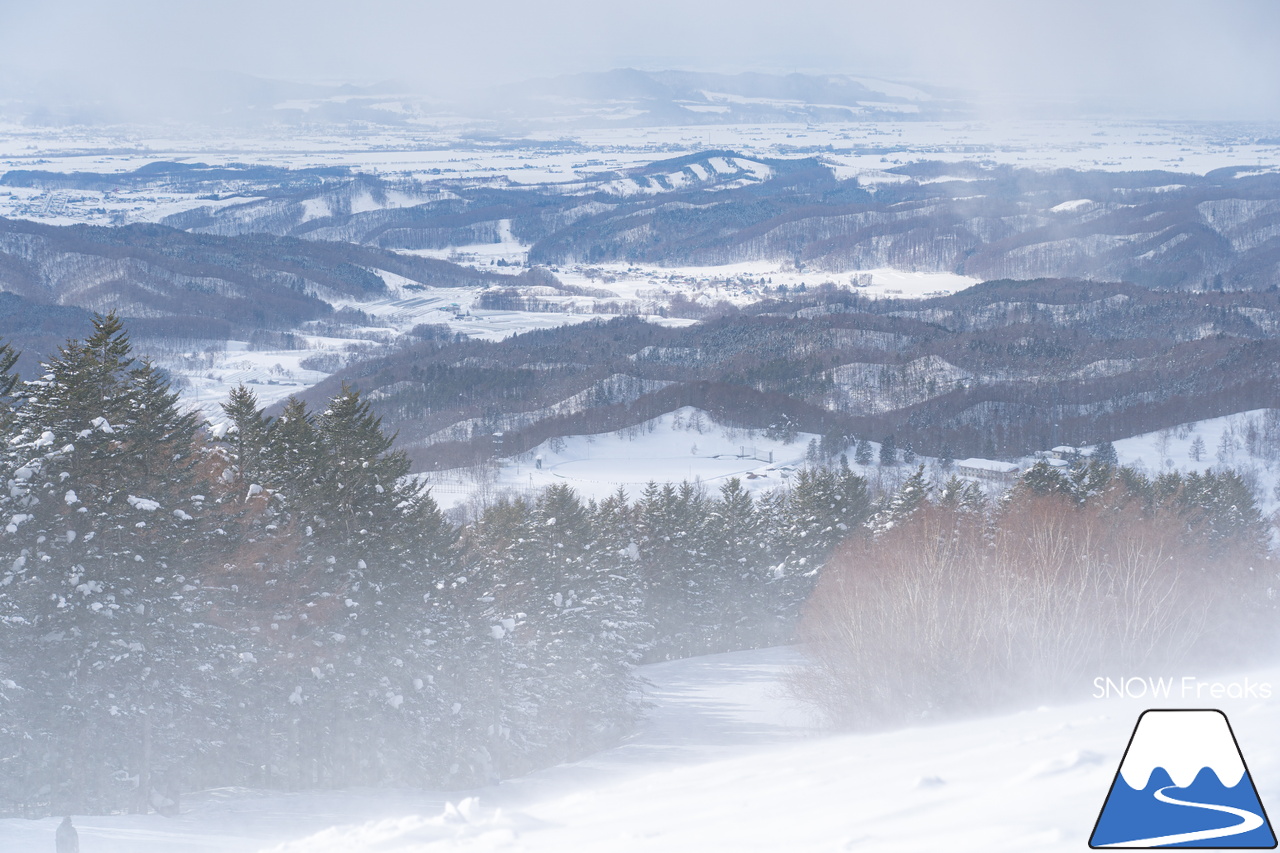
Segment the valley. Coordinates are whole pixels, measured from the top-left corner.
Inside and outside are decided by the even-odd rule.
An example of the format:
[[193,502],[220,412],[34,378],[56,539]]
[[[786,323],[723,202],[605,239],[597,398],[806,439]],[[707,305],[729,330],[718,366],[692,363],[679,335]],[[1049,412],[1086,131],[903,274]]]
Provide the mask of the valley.
[[[613,69],[427,91],[395,80],[297,83],[188,68],[134,78],[127,98],[85,79],[53,99],[36,76],[0,74],[0,497],[0,851],[46,849],[62,814],[73,814],[86,851],[264,853],[525,849],[1068,850],[1085,844],[1144,696],[1094,696],[1096,684],[1273,683],[1280,511],[1280,124],[1245,110],[1223,121],[1094,108],[1091,98],[1023,110],[955,87],[845,73]],[[1263,801],[1276,791],[1267,695],[1221,697],[1250,750]],[[442,33],[422,28],[425,62]]]

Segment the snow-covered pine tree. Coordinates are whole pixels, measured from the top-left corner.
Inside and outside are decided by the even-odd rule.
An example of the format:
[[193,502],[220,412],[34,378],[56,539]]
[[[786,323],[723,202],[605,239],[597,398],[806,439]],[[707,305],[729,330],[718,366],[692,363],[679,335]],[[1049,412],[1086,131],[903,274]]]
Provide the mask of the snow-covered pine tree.
[[257,396],[242,384],[232,390],[222,408],[230,423],[225,436],[233,461],[230,471],[238,487],[245,490],[254,485],[262,487],[267,478],[267,457],[273,422],[258,405]]
[[545,664],[548,682],[544,690],[543,724],[554,721],[540,739],[556,746],[564,759],[598,749],[628,731],[638,711],[632,673],[642,637],[634,592],[628,580],[613,573],[617,554],[608,554],[598,541],[590,514],[570,487],[556,484],[542,493],[535,504],[533,518],[534,566],[538,608],[529,612],[525,628],[537,631],[537,658]]
[[900,524],[924,504],[932,488],[925,475],[925,466],[921,463],[917,468],[902,484],[894,495],[868,520],[867,525],[873,535],[880,535]]
[[864,438],[859,438],[855,447],[855,463],[862,466],[870,466],[873,460],[873,451],[871,443]]
[[[25,726],[18,713],[18,698],[23,690],[18,680],[25,681],[25,673],[18,668],[27,636],[23,628],[24,618],[6,586],[12,583],[8,575],[0,575],[0,683],[0,750],[6,755],[20,755]],[[14,394],[21,381],[14,370],[19,354],[7,343],[0,343],[0,485],[12,480],[11,457],[6,452],[14,436],[17,399]],[[14,786],[15,779],[4,774],[0,779],[0,796],[14,802],[22,802],[26,795]],[[0,545],[0,555],[8,555],[8,547]]]
[[286,400],[281,413],[269,429],[267,446],[262,461],[264,486],[278,490],[285,495],[296,511],[305,511],[303,504],[310,488],[314,485],[314,479],[320,460],[319,440],[313,422],[313,417],[304,402],[294,396]]
[[881,441],[879,456],[879,465],[886,467],[892,467],[897,465],[899,461],[895,438],[893,433],[884,437]]
[[146,807],[150,773],[158,766],[178,763],[202,745],[192,741],[201,728],[187,719],[181,734],[174,723],[199,702],[211,679],[197,672],[207,637],[195,637],[208,604],[199,582],[203,549],[197,519],[202,507],[193,490],[197,457],[194,416],[180,412],[163,376],[147,363],[134,368],[128,338],[117,316],[95,317],[93,334],[83,342],[70,340],[46,366],[41,379],[25,384],[16,420],[17,435],[9,448],[8,523],[3,541],[6,596],[18,604],[26,637],[24,669],[42,690],[28,692],[22,711],[32,729],[23,760],[32,792],[47,786],[57,806],[79,810]]
[[722,486],[717,500],[711,503],[707,523],[708,557],[707,572],[712,588],[708,622],[703,626],[707,651],[718,651],[756,647],[780,640],[779,615],[776,605],[776,579],[773,574],[773,551],[767,538],[765,521],[758,513],[753,498],[737,478],[731,478]]
[[826,468],[804,468],[797,473],[787,496],[786,510],[788,551],[787,572],[805,574],[814,572],[832,547],[848,533],[848,525],[841,517],[840,509],[841,499],[835,472]]
[[20,386],[20,379],[15,369],[20,355],[8,342],[0,342],[0,438],[6,442],[13,436],[18,399],[16,394]]
[[981,513],[984,509],[986,501],[980,486],[976,482],[951,475],[937,492],[937,500],[940,505],[974,514]]
[[[602,746],[627,729],[636,712],[631,671],[645,636],[631,579],[618,575],[619,560],[631,561],[629,530],[613,531],[598,542],[593,517],[570,487],[552,487],[532,501],[504,499],[490,506],[470,532],[468,572],[477,582],[473,625],[477,633],[474,649],[464,662],[469,678],[453,680],[462,688],[461,708],[453,723],[473,730],[472,747],[464,761],[473,777],[484,779],[519,772],[549,761],[570,759]],[[614,518],[626,515],[625,497],[607,507]]]
[[[442,700],[433,686],[437,655],[452,616],[448,599],[439,592],[455,579],[456,534],[428,493],[406,477],[410,465],[356,389],[344,386],[314,418],[300,401],[290,399],[280,417],[267,429],[262,478],[273,496],[257,545],[240,555],[240,573],[258,581],[246,583],[256,601],[254,618],[265,624],[247,627],[267,637],[261,669],[275,732],[267,740],[285,740],[287,774],[295,784],[425,783],[424,775],[438,771],[439,757],[427,756],[423,732],[440,725]],[[254,424],[261,416],[242,398],[240,420]],[[305,768],[293,759],[305,746],[315,757]]]
[[646,603],[645,617],[654,627],[654,647],[649,659],[671,659],[701,653],[705,634],[699,626],[707,622],[714,605],[714,585],[706,572],[706,498],[700,486],[686,482],[679,485],[650,483],[644,491],[637,507],[641,581]]
[[608,587],[614,609],[607,630],[616,632],[626,645],[625,658],[632,663],[639,663],[653,646],[653,626],[646,620],[642,580],[638,566],[640,552],[638,547],[635,511],[624,489],[620,486],[612,495],[590,508],[592,532],[590,567],[599,585]]
[[775,568],[776,582],[775,605],[785,621],[790,622],[798,615],[798,609],[808,597],[821,567],[839,543],[860,529],[870,513],[871,502],[865,478],[853,473],[845,463],[838,468],[804,469],[798,472],[785,497],[778,540],[782,543],[783,555]]
[[1115,468],[1118,464],[1118,457],[1114,444],[1109,441],[1103,441],[1096,445],[1090,459],[1096,463],[1111,468]]
[[538,711],[537,681],[544,677],[537,660],[530,656],[525,622],[539,595],[531,579],[533,559],[533,507],[525,499],[501,499],[487,507],[478,521],[468,530],[468,561],[466,571],[473,593],[464,597],[470,624],[476,633],[466,658],[453,663],[463,671],[453,673],[450,680],[458,694],[455,714],[451,722],[455,732],[466,732],[460,739],[465,753],[458,756],[459,782],[472,783],[494,780],[519,769],[536,744],[527,741],[528,724]]
[[1070,481],[1060,473],[1059,469],[1051,465],[1046,460],[1040,460],[1026,470],[1019,478],[1018,487],[1029,490],[1037,495],[1058,494],[1070,494]]

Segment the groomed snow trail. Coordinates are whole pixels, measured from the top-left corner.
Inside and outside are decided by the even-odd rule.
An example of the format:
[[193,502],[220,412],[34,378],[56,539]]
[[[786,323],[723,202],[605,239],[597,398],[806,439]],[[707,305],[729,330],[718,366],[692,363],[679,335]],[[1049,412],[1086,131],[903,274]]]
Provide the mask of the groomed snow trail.
[[[650,711],[640,731],[624,743],[586,759],[471,792],[357,791],[292,794],[238,790],[210,791],[184,798],[184,815],[171,819],[150,815],[76,818],[83,853],[433,853],[437,851],[605,851],[609,853],[739,851],[916,853],[930,849],[992,853],[1079,853],[1087,842],[1136,719],[1147,706],[1140,701],[1088,699],[1092,685],[1082,684],[1077,704],[949,723],[916,725],[881,733],[834,735],[817,731],[805,709],[786,697],[781,677],[802,658],[793,649],[771,649],[709,656],[644,667]],[[1223,701],[1264,803],[1280,798],[1280,733],[1275,727],[1277,700]],[[0,820],[0,853],[52,852],[57,817],[38,821]],[[1280,671],[1250,673],[1250,679],[1280,684]]]

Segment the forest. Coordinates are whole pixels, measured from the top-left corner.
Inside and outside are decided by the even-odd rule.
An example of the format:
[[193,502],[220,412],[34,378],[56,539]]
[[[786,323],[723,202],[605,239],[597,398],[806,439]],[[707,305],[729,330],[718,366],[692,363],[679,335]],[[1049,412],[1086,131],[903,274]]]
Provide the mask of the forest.
[[177,813],[183,792],[232,785],[290,790],[352,786],[469,787],[583,756],[625,737],[644,709],[634,667],[639,663],[806,640],[817,674],[796,683],[837,725],[862,727],[1060,694],[1102,654],[1135,664],[1159,659],[1233,660],[1274,621],[1268,530],[1245,480],[1230,470],[1149,478],[1115,466],[1104,451],[1066,471],[1034,466],[1003,501],[953,477],[937,482],[920,466],[883,495],[839,458],[813,461],[783,490],[753,497],[734,479],[711,493],[701,483],[661,484],[587,503],[563,485],[526,497],[499,497],[463,528],[452,525],[409,473],[409,461],[358,390],[345,384],[318,406],[294,399],[269,416],[243,386],[225,403],[227,426],[212,428],[181,408],[162,371],[133,354],[127,330],[116,315],[95,316],[89,336],[63,344],[35,379],[20,380],[14,348],[0,347],[3,507],[0,541],[0,814],[29,816],[123,811]]
[[[633,426],[685,405],[704,409],[730,427],[776,434],[817,433],[829,448],[892,436],[897,444],[938,458],[1015,457],[1063,444],[1090,445],[1240,411],[1280,406],[1276,331],[1280,330],[1280,294],[1203,293],[1194,298],[1123,284],[1046,279],[986,282],[953,295],[921,300],[871,299],[842,288],[771,289],[759,303],[742,308],[727,307],[686,328],[670,328],[628,317],[520,334],[501,341],[458,340],[440,336],[352,365],[302,396],[317,402],[347,382],[363,388],[419,470],[460,467],[529,450],[556,436],[607,432]],[[1280,453],[1279,436],[1268,436],[1269,453]]]
[[224,785],[296,788],[350,784],[465,787],[586,754],[621,737],[641,710],[633,669],[640,662],[786,640],[817,563],[870,509],[866,482],[846,471],[811,471],[786,495],[756,502],[734,481],[713,495],[697,484],[654,484],[643,492],[585,504],[568,488],[551,489],[533,499],[497,501],[467,530],[447,524],[432,498],[404,477],[409,466],[358,392],[346,387],[316,410],[295,399],[276,417],[267,417],[243,387],[225,405],[231,428],[216,431],[181,410],[161,371],[133,358],[127,332],[114,315],[96,318],[91,336],[65,344],[37,380],[18,381],[12,347],[3,348],[5,525],[0,541],[0,811],[26,815],[172,808],[181,791]]
[[[0,176],[0,185],[45,189],[133,186],[198,195],[212,202],[165,216],[161,224],[192,234],[244,242],[244,253],[259,263],[265,235],[317,244],[312,250],[375,267],[398,257],[400,265],[414,266],[407,253],[502,242],[504,229],[526,249],[529,265],[632,263],[659,266],[705,266],[756,261],[787,264],[820,277],[884,268],[961,273],[981,279],[1063,277],[1100,281],[1125,281],[1156,289],[1190,292],[1266,290],[1272,286],[1280,257],[1280,181],[1276,174],[1237,166],[1198,174],[1169,171],[1041,170],[986,163],[920,162],[887,166],[882,174],[842,180],[824,157],[771,158],[715,148],[613,172],[580,171],[577,181],[532,184],[349,174],[341,169],[282,169],[154,163],[123,175],[13,171]],[[0,226],[0,265],[28,260],[33,248],[14,245],[6,235],[15,225]],[[181,251],[205,251],[197,240],[170,236]],[[90,235],[73,226],[58,241],[85,242]]]

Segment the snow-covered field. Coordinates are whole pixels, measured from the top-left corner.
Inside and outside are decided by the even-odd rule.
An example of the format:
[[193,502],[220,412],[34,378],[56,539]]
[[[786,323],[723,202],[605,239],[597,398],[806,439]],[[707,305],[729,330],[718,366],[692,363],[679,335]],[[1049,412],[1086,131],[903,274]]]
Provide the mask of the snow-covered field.
[[790,442],[766,437],[762,432],[733,429],[717,425],[707,413],[687,406],[629,429],[609,433],[552,440],[514,458],[504,460],[483,484],[476,482],[472,471],[447,471],[421,476],[432,488],[433,497],[444,507],[460,504],[487,491],[522,490],[537,491],[554,484],[570,485],[582,498],[600,500],[622,488],[634,500],[649,482],[701,481],[713,490],[735,476],[750,490],[772,489],[784,485],[793,472],[804,464],[809,441],[817,436],[801,432]]
[[[1259,409],[1178,426],[1114,442],[1119,464],[1136,467],[1151,476],[1170,471],[1203,471],[1208,468],[1234,468],[1253,480],[1260,507],[1267,515],[1280,510],[1280,456],[1275,455],[1280,448],[1272,448],[1270,459],[1266,452],[1255,454],[1250,448],[1262,450],[1266,442],[1266,425],[1268,418],[1280,414],[1271,410]],[[1198,445],[1200,458],[1195,459]],[[1251,442],[1251,432],[1256,438]]]
[[[1159,170],[1199,174],[1231,166],[1273,170],[1280,159],[1275,126],[1261,124],[1099,120],[907,121],[849,123],[732,125],[709,127],[643,127],[542,131],[479,142],[472,129],[443,121],[418,127],[268,128],[250,134],[180,126],[50,127],[0,124],[0,171],[34,169],[65,172],[123,173],[157,161],[202,162],[211,165],[246,163],[293,168],[342,165],[364,173],[509,185],[576,182],[601,172],[627,169],[698,151],[726,149],[757,157],[819,156],[843,177],[870,181],[899,179],[882,173],[895,166],[923,160],[995,163],[1037,168],[1101,169],[1111,171]],[[0,189],[0,214],[55,223],[149,221],[212,202],[190,194],[121,188],[111,192],[33,190],[5,186]]]
[[[986,718],[916,725],[889,732],[835,735],[818,729],[807,710],[788,699],[780,678],[803,658],[793,649],[769,649],[687,659],[643,668],[652,708],[640,731],[625,743],[590,758],[475,791],[451,793],[400,790],[288,794],[242,790],[209,791],[183,799],[183,814],[76,818],[84,853],[411,853],[432,850],[505,851],[886,851],[1074,851],[1084,849],[1139,713],[1149,707],[1218,707],[1227,713],[1264,806],[1280,802],[1280,736],[1273,722],[1280,707],[1280,669],[1247,673],[1255,697],[1207,699],[1216,682],[1231,696],[1247,676],[1203,673],[1097,673],[1101,678],[1171,677],[1178,685],[1168,699],[1096,697],[1093,683],[1079,685],[1079,701],[1057,707],[1019,710]],[[0,821],[0,853],[51,850],[57,819]],[[1201,698],[1181,695],[1182,676],[1199,676]],[[1269,699],[1256,696],[1260,684],[1271,685]]]

